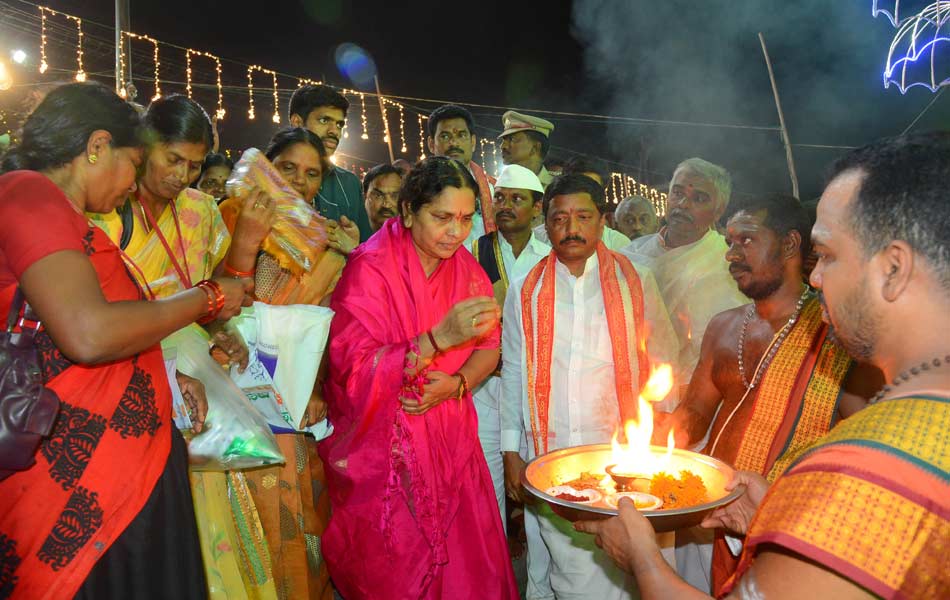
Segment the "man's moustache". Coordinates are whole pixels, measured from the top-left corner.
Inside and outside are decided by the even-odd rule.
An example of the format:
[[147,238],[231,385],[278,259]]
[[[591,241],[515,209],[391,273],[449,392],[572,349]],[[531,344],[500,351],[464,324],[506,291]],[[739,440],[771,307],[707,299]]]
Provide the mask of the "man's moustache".
[[379,214],[383,216],[390,217],[395,216],[395,211],[388,209],[384,208],[379,210],[378,213]]
[[731,264],[729,268],[730,273],[751,272],[751,268],[749,266],[742,264]]
[[578,236],[570,236],[561,240],[558,244],[563,245],[572,242],[586,243],[588,241]]
[[452,147],[447,150],[446,154],[454,153],[458,153],[462,154],[463,152],[461,149],[453,147]]
[[495,213],[495,215],[496,219],[501,217],[504,216],[514,219],[515,217],[514,213],[510,211],[499,211]]
[[689,222],[693,222],[692,216],[687,212],[680,209],[675,209],[670,212],[670,217],[678,217]]

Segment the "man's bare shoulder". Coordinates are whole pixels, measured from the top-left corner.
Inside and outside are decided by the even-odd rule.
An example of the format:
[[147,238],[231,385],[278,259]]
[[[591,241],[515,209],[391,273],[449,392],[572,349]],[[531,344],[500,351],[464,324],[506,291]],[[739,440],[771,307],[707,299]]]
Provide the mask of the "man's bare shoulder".
[[740,326],[748,311],[750,304],[745,304],[721,312],[714,316],[709,322],[706,329],[705,336],[711,336],[719,337],[730,332]]

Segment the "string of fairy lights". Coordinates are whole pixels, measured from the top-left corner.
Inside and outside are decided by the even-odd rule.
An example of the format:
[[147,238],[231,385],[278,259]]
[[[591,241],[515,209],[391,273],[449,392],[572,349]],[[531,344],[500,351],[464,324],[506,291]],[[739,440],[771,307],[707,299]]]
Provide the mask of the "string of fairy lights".
[[[368,94],[378,99],[383,133],[382,141],[404,156],[410,152],[409,140],[406,129],[406,112],[410,110],[406,105],[382,95]],[[38,9],[40,18],[40,73],[45,73],[50,67],[47,55],[47,19],[55,17],[74,23],[76,27],[76,69],[74,77],[76,81],[85,81],[87,76],[83,66],[83,22],[81,18],[40,5]],[[255,75],[269,79],[273,108],[272,121],[277,124],[281,123],[278,72],[261,65],[255,64],[246,66],[247,116],[249,120],[256,120],[259,103],[254,96],[263,91],[255,81]],[[192,98],[195,76],[194,61],[201,58],[214,63],[217,106],[214,114],[217,120],[223,120],[228,113],[224,104],[224,87],[222,83],[222,59],[214,54],[196,48],[184,48],[185,62],[185,93]],[[640,195],[652,201],[661,215],[665,210],[665,194],[624,173],[613,172],[608,185],[608,197],[615,203],[628,195]],[[165,44],[150,36],[129,31],[121,31],[120,39],[128,41],[130,49],[132,40],[150,43],[153,80],[153,100],[162,97],[162,88],[160,46]],[[480,135],[478,147],[481,166],[488,172],[494,171],[499,164],[499,148],[496,140]],[[368,140],[370,131],[366,107],[366,92],[341,88],[340,93],[359,100],[361,139]],[[130,57],[126,56],[126,46],[124,42],[119,52],[120,70],[122,74],[116,84],[117,92],[124,98],[130,96],[131,82],[125,80],[126,67]],[[426,116],[414,109],[418,127],[418,159],[425,158]],[[398,144],[394,142],[390,121],[391,112],[399,118]],[[322,84],[322,82],[303,77],[297,77],[297,86]],[[343,137],[348,137],[348,132],[344,129]]]

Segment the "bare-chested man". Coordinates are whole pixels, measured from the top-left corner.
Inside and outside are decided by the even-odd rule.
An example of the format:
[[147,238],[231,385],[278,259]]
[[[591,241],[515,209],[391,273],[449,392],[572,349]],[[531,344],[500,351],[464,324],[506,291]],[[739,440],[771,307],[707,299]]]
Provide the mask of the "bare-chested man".
[[[820,290],[824,312],[842,346],[856,358],[879,367],[890,382],[860,412],[843,421],[799,455],[771,486],[759,474],[738,472],[733,482],[746,488],[738,500],[716,510],[704,523],[707,527],[725,527],[746,538],[739,569],[718,597],[785,599],[949,598],[950,580],[946,550],[950,529],[950,438],[946,434],[950,420],[950,251],[950,212],[946,184],[950,177],[950,131],[890,138],[858,149],[837,160],[819,204],[812,236],[820,259],[809,281]],[[621,499],[618,518],[575,523],[575,528],[596,535],[595,541],[623,568],[636,576],[642,599],[692,600],[710,597],[684,584],[663,560],[649,521],[626,499]]]
[[[728,267],[740,290],[754,302],[722,312],[710,321],[703,339],[700,357],[685,399],[671,416],[659,414],[655,441],[665,440],[669,427],[673,426],[679,447],[699,445],[710,431],[704,452],[742,469],[768,476],[785,468],[785,458],[826,433],[837,421],[863,408],[882,381],[876,368],[858,366],[828,334],[828,326],[822,322],[819,300],[803,281],[802,262],[809,252],[810,217],[797,199],[779,193],[745,200],[727,222]],[[692,584],[708,591],[710,568],[709,547],[683,533],[678,539],[677,564],[682,575]],[[719,586],[736,567],[725,543],[719,543],[712,561],[712,580]]]

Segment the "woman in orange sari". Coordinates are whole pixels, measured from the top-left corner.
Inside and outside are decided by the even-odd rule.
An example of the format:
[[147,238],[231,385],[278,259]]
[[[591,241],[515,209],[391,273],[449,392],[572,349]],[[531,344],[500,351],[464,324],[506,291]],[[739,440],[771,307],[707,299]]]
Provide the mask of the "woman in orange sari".
[[[286,463],[282,466],[269,466],[244,472],[267,541],[274,578],[280,597],[332,599],[333,593],[327,567],[319,547],[329,519],[329,503],[323,464],[316,452],[316,441],[310,433],[274,430]],[[354,226],[328,228],[325,252],[316,258],[314,267],[308,272],[302,271],[288,254],[268,238],[262,244],[255,269],[255,296],[259,301],[277,305],[302,304],[319,304],[328,302],[345,263],[345,256],[358,244],[359,230]],[[276,132],[263,153],[287,184],[304,198],[315,197],[329,163],[323,144],[317,136],[304,128],[289,128]],[[325,419],[326,408],[317,385],[300,427],[307,428]],[[230,230],[234,228],[242,209],[240,200],[231,198],[220,205],[223,220]]]

